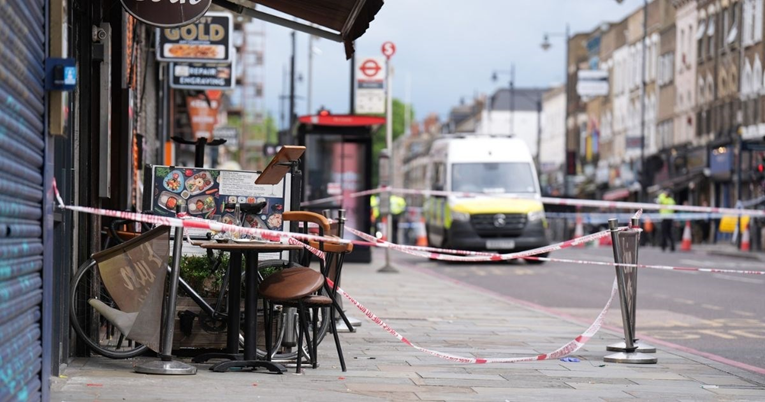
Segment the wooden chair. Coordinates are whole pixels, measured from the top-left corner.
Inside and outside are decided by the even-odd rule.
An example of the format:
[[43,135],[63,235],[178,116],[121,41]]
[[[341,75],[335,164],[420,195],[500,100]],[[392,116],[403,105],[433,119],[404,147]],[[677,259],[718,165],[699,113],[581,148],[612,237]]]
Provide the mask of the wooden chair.
[[[318,314],[320,309],[329,308],[329,322],[334,338],[342,371],[347,371],[338,334],[335,317],[340,305],[336,301],[338,284],[345,256],[353,250],[352,243],[319,242],[310,242],[310,245],[324,252],[326,261],[320,261],[319,273],[307,268],[293,268],[276,273],[264,279],[259,288],[260,295],[268,302],[266,310],[269,316],[265,321],[270,325],[274,305],[279,304],[285,307],[295,307],[298,311],[299,328],[297,349],[298,355],[296,372],[300,373],[303,354],[303,339],[306,338],[309,352],[309,360],[313,368],[317,368],[318,330]],[[284,221],[298,221],[303,223],[303,228],[308,230],[308,223],[318,224],[319,236],[326,236],[332,230],[328,219],[316,213],[302,211],[300,212],[285,212],[283,217]],[[310,310],[313,327],[312,336],[308,335],[308,314]],[[271,349],[270,328],[266,329],[267,350]],[[307,264],[311,260],[304,255],[300,262]],[[333,287],[326,282],[327,277],[332,281]]]

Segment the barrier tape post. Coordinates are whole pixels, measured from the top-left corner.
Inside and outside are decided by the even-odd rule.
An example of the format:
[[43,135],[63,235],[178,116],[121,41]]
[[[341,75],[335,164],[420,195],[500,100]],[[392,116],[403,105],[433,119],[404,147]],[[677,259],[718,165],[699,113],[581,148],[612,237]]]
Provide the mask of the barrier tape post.
[[[608,346],[606,350],[618,352],[604,357],[604,362],[634,364],[657,364],[657,357],[646,354],[651,351],[651,347],[645,346],[641,349],[635,336],[636,301],[637,289],[637,269],[640,234],[639,219],[636,215],[630,222],[630,228],[626,230],[618,230],[618,221],[614,219],[609,220],[609,228],[611,232],[615,263],[620,264],[630,264],[635,266],[616,266],[616,274],[625,338],[624,342]],[[651,352],[655,352],[655,347]]]
[[[163,311],[163,329],[160,352],[160,359],[146,362],[135,366],[136,373],[167,375],[193,375],[197,373],[197,368],[180,361],[172,359],[172,350],[175,316],[180,270],[180,264],[184,239],[184,227],[176,227],[175,231],[172,264],[168,288],[168,296],[164,298]],[[177,213],[180,214],[186,213],[186,205],[177,205]]]

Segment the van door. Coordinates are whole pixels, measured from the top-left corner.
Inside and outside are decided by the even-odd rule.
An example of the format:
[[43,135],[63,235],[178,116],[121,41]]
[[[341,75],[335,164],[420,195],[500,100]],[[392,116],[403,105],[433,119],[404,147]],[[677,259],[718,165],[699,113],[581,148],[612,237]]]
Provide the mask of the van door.
[[[429,247],[439,247],[443,246],[445,228],[444,227],[447,197],[440,195],[431,195],[425,200],[424,209],[426,220],[426,228]],[[446,191],[446,164],[443,162],[434,162],[431,166],[430,185],[430,189],[434,191]]]

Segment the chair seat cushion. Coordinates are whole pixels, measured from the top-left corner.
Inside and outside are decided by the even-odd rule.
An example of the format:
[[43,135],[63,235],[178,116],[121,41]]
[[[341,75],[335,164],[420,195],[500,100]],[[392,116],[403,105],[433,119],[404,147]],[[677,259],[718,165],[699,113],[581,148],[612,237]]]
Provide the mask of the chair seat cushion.
[[324,277],[318,272],[308,268],[300,267],[295,267],[272,274],[263,280],[259,287],[260,296],[269,300],[278,301],[287,301],[301,299],[315,292],[321,288],[324,282]]
[[302,299],[303,303],[307,305],[332,305],[332,300],[330,297],[322,295],[312,295],[306,297]]

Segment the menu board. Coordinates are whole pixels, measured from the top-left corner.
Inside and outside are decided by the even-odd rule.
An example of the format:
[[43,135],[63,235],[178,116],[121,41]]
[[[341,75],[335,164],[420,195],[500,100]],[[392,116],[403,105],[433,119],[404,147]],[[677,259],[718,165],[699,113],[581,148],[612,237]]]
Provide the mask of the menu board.
[[281,231],[284,229],[282,213],[289,210],[291,177],[289,173],[278,185],[256,185],[255,180],[260,176],[258,172],[163,166],[151,166],[146,171],[147,177],[145,181],[150,187],[144,191],[144,209],[157,215],[174,217],[176,205],[186,205],[188,214],[194,217],[213,220],[229,224],[236,224],[234,209],[236,204],[266,202],[265,206],[258,215],[245,215],[241,226]]

